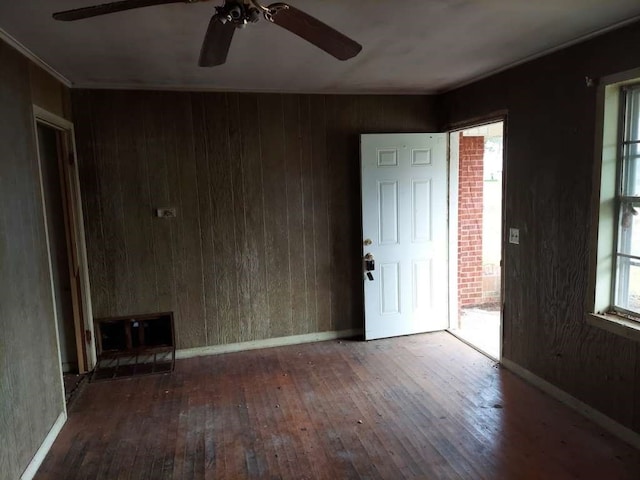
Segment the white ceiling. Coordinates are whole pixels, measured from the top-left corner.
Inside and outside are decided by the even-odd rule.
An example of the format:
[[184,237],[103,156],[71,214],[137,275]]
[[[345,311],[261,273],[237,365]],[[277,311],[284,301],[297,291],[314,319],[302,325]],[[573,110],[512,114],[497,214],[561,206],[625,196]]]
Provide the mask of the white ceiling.
[[78,87],[163,88],[247,91],[361,93],[429,93],[443,91],[602,30],[640,16],[640,0],[288,0],[292,5],[318,18],[361,43],[364,48],[358,56],[345,62],[339,61],[288,32],[264,20],[236,32],[226,65],[201,69],[197,63],[202,38],[214,9],[223,0],[200,3],[155,6],[72,22],[58,22],[51,18],[52,12],[102,3],[109,0],[0,0],[0,28],[7,34]]

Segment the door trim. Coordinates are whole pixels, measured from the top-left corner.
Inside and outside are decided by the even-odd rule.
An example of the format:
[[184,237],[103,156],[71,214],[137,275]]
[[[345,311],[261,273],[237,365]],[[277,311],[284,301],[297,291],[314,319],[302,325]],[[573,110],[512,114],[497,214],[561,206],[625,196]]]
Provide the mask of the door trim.
[[448,154],[449,163],[448,170],[448,241],[449,257],[448,310],[448,331],[458,327],[451,325],[453,321],[459,322],[458,313],[451,310],[458,307],[458,225],[459,173],[459,135],[453,135],[454,131],[447,132],[449,149]]
[[[90,289],[84,225],[79,176],[77,162],[74,128],[73,123],[36,105],[33,105],[33,120],[34,138],[37,138],[37,125],[41,123],[62,132],[65,136],[66,144],[66,153],[71,161],[64,162],[69,172],[64,172],[66,177],[71,183],[64,192],[71,205],[65,205],[65,214],[73,224],[74,241],[76,248],[75,257],[72,261],[77,269],[77,273],[79,285],[79,306],[81,313],[82,325],[76,325],[76,342],[80,342],[82,354],[78,359],[78,368],[81,374],[93,369],[96,362],[95,342],[86,340],[85,332],[89,331],[92,339],[94,338]],[[49,248],[49,234],[47,226],[47,222],[41,160],[36,142],[36,148],[43,214],[50,272],[52,293],[54,288],[53,283],[51,259]],[[58,321],[56,311],[54,307],[54,315],[57,326]],[[58,330],[56,325],[56,337],[59,346]],[[70,250],[69,255],[73,256],[74,252]]]
[[[451,268],[455,263],[455,270],[449,269],[449,325],[448,332],[482,353],[489,356],[488,354],[457,335],[451,323],[453,318],[458,318],[457,314],[453,317],[451,309],[458,306],[458,273],[457,269],[458,257],[457,237],[458,233],[458,191],[459,169],[459,148],[455,148],[455,155],[453,155],[452,140],[453,134],[472,128],[502,122],[502,136],[503,140],[502,163],[501,236],[500,297],[499,355],[496,360],[501,363],[503,358],[505,309],[505,282],[504,282],[507,222],[506,215],[507,173],[508,163],[508,110],[503,110],[489,115],[478,117],[474,120],[469,120],[450,124],[447,132],[449,139],[449,234],[450,241],[449,246],[450,262]],[[452,182],[455,178],[455,186]]]

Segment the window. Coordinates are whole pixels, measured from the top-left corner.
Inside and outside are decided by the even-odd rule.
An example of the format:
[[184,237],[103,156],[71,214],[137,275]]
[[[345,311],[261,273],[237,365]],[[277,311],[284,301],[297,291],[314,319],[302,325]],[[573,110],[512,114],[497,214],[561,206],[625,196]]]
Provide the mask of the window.
[[586,307],[587,312],[586,319],[589,324],[632,339],[640,341],[640,68],[630,72],[601,79],[598,94],[598,137],[596,142],[597,168],[595,173],[594,200],[592,207],[594,223],[597,227],[593,234],[591,246],[592,251],[589,290]]
[[612,307],[614,311],[640,319],[640,83],[635,85],[622,87],[620,93],[620,117],[618,153],[618,185],[616,193],[617,221],[617,238],[614,261],[615,269]]

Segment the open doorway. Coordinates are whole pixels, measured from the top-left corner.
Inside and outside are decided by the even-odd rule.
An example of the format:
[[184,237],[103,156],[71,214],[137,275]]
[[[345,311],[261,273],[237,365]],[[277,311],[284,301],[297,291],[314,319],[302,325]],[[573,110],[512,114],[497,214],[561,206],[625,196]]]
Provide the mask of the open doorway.
[[71,277],[69,267],[70,258],[67,244],[64,190],[59,170],[61,144],[59,131],[45,124],[38,122],[37,126],[38,148],[40,157],[49,246],[49,252],[51,261],[52,281],[55,303],[61,363],[63,373],[78,373],[78,355],[76,350],[74,318]]
[[451,276],[456,279],[450,283],[450,331],[460,338],[494,359],[499,359],[501,354],[501,277],[502,234],[503,160],[503,122],[497,122],[450,133],[452,194],[451,237],[456,240],[451,246]]
[[85,319],[91,318],[91,312],[88,288],[88,273],[86,269],[86,254],[81,220],[82,216],[74,154],[72,126],[65,120],[34,107],[35,125],[43,204],[50,264],[51,282],[60,357],[60,365],[63,376],[66,400],[69,401],[93,365],[92,331]]

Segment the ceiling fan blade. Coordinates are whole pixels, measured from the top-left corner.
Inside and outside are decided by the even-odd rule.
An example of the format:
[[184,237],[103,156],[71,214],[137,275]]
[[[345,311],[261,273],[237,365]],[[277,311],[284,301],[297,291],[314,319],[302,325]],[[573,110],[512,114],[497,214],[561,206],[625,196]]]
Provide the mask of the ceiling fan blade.
[[236,27],[233,22],[229,21],[222,23],[216,14],[211,18],[202,46],[199,61],[199,66],[206,67],[221,65],[226,62],[227,56]]
[[289,5],[281,3],[274,3],[268,7],[271,12],[267,17],[271,21],[297,35],[340,60],[347,60],[355,56],[362,50],[362,46],[353,40],[317,19]]
[[116,2],[108,3],[70,10],[58,12],[53,14],[54,19],[62,21],[71,21],[93,17],[117,12],[127,10],[157,5],[175,3],[188,3],[188,0],[122,0]]

